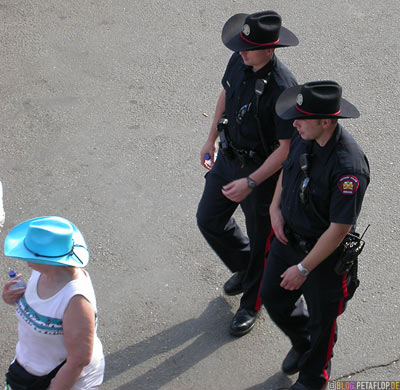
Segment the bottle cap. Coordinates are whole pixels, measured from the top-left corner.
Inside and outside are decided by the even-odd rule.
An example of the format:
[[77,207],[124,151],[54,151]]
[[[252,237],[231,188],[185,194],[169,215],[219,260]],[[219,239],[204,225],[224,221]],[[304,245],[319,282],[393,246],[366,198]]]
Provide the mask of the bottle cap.
[[211,159],[210,155],[207,153],[205,154],[204,155],[204,160],[206,161]]
[[10,270],[9,273],[9,277],[11,278],[15,278],[16,276],[16,272],[14,270]]

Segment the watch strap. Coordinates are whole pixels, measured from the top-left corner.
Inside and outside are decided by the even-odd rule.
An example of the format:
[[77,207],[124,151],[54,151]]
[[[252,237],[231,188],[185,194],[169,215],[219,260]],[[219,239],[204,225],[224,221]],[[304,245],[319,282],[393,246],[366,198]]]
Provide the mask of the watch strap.
[[248,176],[246,177],[248,186],[251,189],[253,189],[257,187],[257,183],[252,179],[251,180],[250,176]]
[[297,267],[302,275],[304,276],[308,276],[309,274],[311,272],[300,263],[299,264],[298,262]]

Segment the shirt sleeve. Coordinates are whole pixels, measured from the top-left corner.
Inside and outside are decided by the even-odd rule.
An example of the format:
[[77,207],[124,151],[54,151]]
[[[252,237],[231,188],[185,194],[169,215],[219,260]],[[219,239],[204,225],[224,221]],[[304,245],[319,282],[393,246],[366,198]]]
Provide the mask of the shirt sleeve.
[[368,183],[368,179],[365,175],[359,174],[343,174],[338,176],[337,180],[332,185],[331,191],[330,214],[330,221],[334,223],[347,224],[352,225],[356,224],[357,219],[360,212],[365,193]]

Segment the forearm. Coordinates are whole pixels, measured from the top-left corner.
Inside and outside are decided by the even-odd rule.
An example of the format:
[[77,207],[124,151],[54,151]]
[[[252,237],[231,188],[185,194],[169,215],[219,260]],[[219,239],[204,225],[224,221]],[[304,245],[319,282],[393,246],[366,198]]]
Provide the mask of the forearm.
[[282,186],[282,178],[283,172],[281,172],[275,189],[273,198],[270,207],[270,211],[271,225],[275,235],[278,240],[285,245],[287,245],[288,241],[286,236],[284,232],[285,221],[280,206],[281,202]]
[[270,212],[277,211],[281,212],[280,211],[280,207],[282,191],[282,180],[283,172],[281,172],[278,179],[275,189],[272,201],[270,207]]
[[301,263],[307,270],[311,271],[315,268],[321,263],[330,255],[334,252],[341,243],[351,228],[351,225],[348,225],[332,223],[329,227],[321,236],[313,248]]
[[262,183],[264,181],[270,177],[275,173],[282,167],[282,163],[287,157],[289,150],[290,144],[290,140],[280,140],[280,144],[278,148],[268,156],[268,157],[260,167],[250,175],[253,180],[258,184]]
[[72,361],[67,359],[67,362],[63,365],[54,378],[49,389],[50,390],[67,390],[72,389],[73,385],[76,383],[80,376],[83,368],[86,366],[82,361],[81,363]]
[[215,142],[218,136],[217,125],[218,122],[222,117],[225,112],[225,90],[223,89],[220,94],[217,101],[215,112],[213,120],[208,137],[208,141],[213,142]]

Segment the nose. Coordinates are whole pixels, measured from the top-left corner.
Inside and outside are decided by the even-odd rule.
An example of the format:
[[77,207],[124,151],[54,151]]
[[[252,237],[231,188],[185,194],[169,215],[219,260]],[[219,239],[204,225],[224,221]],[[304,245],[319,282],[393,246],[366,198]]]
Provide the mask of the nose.
[[294,120],[293,124],[294,125],[292,126],[297,128],[298,125],[298,121],[296,120]]

